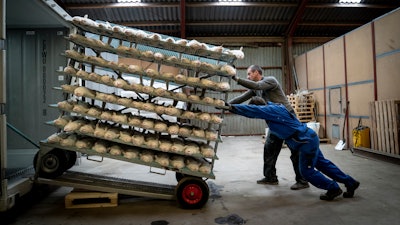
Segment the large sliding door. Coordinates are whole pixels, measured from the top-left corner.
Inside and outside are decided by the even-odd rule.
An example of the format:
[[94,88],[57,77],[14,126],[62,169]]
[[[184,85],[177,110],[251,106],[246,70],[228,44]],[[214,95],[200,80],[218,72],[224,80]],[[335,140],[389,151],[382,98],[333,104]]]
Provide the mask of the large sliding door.
[[8,128],[7,129],[7,171],[9,176],[28,167],[32,167],[33,158],[38,149],[33,143],[37,143],[57,131],[54,127],[46,125],[45,122],[55,119],[59,115],[59,111],[54,108],[49,108],[49,104],[54,104],[62,99],[62,92],[52,89],[65,83],[65,77],[54,72],[66,65],[66,58],[61,55],[67,48],[67,42],[64,37],[67,35],[65,30],[56,29],[24,30],[14,29],[16,30],[7,30],[7,37],[6,46],[7,50],[6,81],[6,97],[7,103],[5,107],[5,113],[7,117]]

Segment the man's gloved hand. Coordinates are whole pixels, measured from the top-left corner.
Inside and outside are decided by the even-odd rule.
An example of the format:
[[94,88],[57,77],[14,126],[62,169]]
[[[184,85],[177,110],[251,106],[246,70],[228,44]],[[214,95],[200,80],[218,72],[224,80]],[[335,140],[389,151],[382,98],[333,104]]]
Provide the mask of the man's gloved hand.
[[230,103],[226,102],[224,102],[224,106],[216,106],[215,108],[219,110],[222,109],[227,109],[228,107],[228,110],[232,110],[230,109],[232,108]]
[[231,110],[232,108],[231,104],[227,102],[225,102],[225,106],[228,107],[228,110]]
[[237,76],[232,76],[232,79],[236,81],[240,80],[239,79]]

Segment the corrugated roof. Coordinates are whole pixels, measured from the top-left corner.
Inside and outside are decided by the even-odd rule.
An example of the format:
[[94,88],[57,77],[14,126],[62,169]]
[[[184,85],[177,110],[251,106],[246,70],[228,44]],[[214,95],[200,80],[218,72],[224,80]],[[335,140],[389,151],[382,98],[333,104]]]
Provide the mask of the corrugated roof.
[[181,30],[185,29],[185,37],[223,37],[227,36],[234,37],[283,37],[290,31],[290,24],[294,25],[293,36],[298,38],[317,37],[328,37],[333,38],[341,35],[369,22],[378,17],[395,9],[400,6],[400,1],[384,0],[364,0],[361,5],[345,6],[337,4],[338,0],[308,0],[303,11],[299,0],[245,0],[232,6],[220,3],[216,0],[189,0],[185,1],[184,17],[181,16],[180,0],[142,0],[142,3],[132,4],[116,4],[118,0],[58,0],[61,6],[72,16],[81,16],[88,15],[90,19],[107,21],[172,36],[181,36]]

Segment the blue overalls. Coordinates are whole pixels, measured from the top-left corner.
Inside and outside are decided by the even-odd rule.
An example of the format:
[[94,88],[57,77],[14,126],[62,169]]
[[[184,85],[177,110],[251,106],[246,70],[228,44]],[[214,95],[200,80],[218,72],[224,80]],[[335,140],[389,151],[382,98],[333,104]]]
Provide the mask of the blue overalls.
[[[347,186],[352,186],[356,181],[350,176],[341,171],[336,165],[324,157],[319,147],[319,139],[317,134],[302,123],[281,104],[276,104],[268,101],[267,105],[253,105],[233,104],[230,112],[250,118],[265,119],[271,132],[280,138],[285,140],[285,142],[291,149],[300,151],[300,161],[299,163],[301,175],[313,185],[324,190],[331,190],[339,188],[339,187],[336,181],[344,184]],[[327,175],[331,179],[326,178]]]

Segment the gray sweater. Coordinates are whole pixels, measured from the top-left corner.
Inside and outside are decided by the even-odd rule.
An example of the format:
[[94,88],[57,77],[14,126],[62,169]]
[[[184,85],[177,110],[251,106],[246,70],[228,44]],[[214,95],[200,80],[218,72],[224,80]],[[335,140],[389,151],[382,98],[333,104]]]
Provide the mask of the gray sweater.
[[251,97],[256,96],[262,97],[266,102],[271,101],[269,102],[279,103],[283,104],[290,112],[294,112],[293,109],[276,78],[272,76],[263,77],[259,82],[257,82],[246,79],[238,79],[237,83],[249,89],[241,95],[234,98],[229,101],[230,104],[237,104],[242,103],[250,99]]

